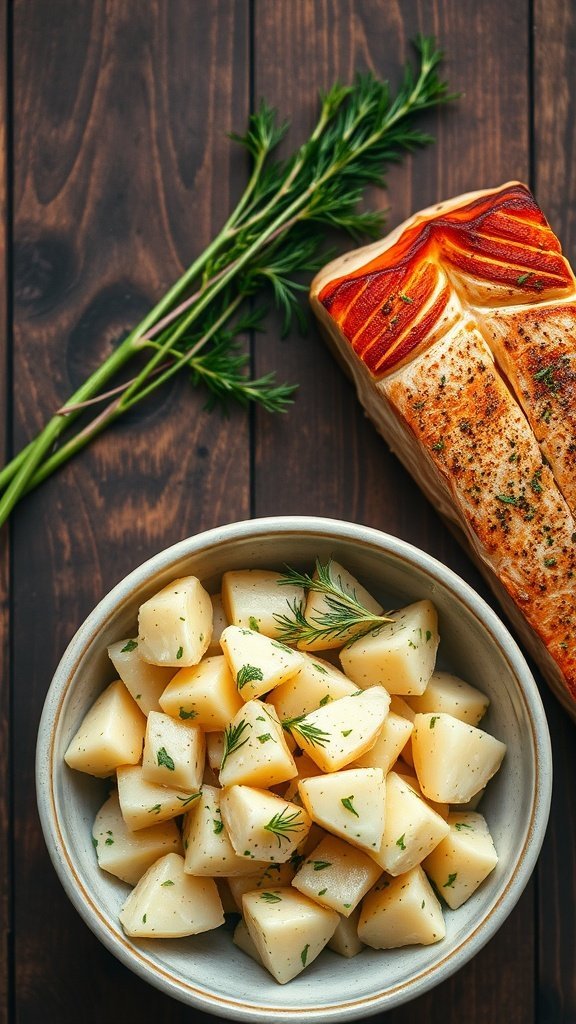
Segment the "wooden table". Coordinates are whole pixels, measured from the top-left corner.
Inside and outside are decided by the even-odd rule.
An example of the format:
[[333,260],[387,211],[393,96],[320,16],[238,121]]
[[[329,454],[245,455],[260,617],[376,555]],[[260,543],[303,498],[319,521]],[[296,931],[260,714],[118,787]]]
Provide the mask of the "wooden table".
[[[14,0],[3,13],[0,41],[5,56],[0,100],[7,127],[0,150],[6,247],[3,316],[8,326],[0,358],[0,451],[17,451],[161,294],[219,227],[246,179],[246,162],[225,137],[229,129],[243,130],[250,107],[263,95],[293,121],[292,143],[303,138],[313,122],[316,91],[368,67],[396,82],[411,39],[419,31],[436,33],[446,51],[445,72],[462,97],[453,107],[422,122],[437,136],[437,144],[391,172],[388,193],[373,200],[390,207],[390,226],[417,209],[452,194],[517,178],[529,181],[570,257],[576,257],[575,151],[576,7],[568,0],[396,0]],[[325,515],[368,524],[414,542],[455,569],[485,595],[485,587],[463,553],[363,416],[356,395],[314,331],[282,341],[275,318],[252,341],[256,373],[277,369],[281,378],[302,383],[296,404],[285,417],[233,409],[228,419],[203,411],[204,399],[183,380],[123,421],[22,504],[0,539],[0,661],[5,682],[0,696],[0,1021],[20,1024],[207,1020],[140,982],[100,945],[69,904],[48,859],[35,810],[34,753],[38,720],[51,675],[68,641],[91,607],[120,578],[158,549],[205,528],[250,517],[294,513]],[[576,757],[574,726],[542,687],[553,741],[556,777],[550,827],[535,876],[502,930],[472,963],[430,994],[386,1017],[386,1022],[553,1024],[576,1021]]]

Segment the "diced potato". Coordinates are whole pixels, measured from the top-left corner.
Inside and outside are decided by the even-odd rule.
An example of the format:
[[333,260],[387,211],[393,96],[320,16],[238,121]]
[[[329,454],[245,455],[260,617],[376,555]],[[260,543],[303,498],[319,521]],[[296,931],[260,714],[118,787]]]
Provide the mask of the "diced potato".
[[374,745],[359,758],[353,762],[353,767],[380,767],[386,775],[406,745],[412,733],[412,723],[389,711]]
[[226,731],[223,757],[219,779],[222,786],[242,784],[265,788],[288,780],[296,776],[297,770],[284,736],[284,732],[273,707],[259,700],[252,700],[243,705]]
[[138,640],[134,638],[122,640],[109,646],[108,651],[109,656],[116,670],[133,698],[142,712],[146,715],[152,710],[160,711],[159,699],[174,674],[174,668],[152,665],[142,659],[139,652]]
[[358,758],[374,744],[388,714],[389,696],[383,688],[373,688],[369,695],[361,692],[355,696],[347,696],[328,703],[298,720],[290,727],[299,745],[323,771],[334,772]]
[[[383,611],[382,607],[358,581],[351,573],[333,559],[329,563],[329,571],[330,579],[348,595],[354,597],[370,612],[379,616]],[[326,594],[318,591],[308,590],[305,609],[305,616],[308,621],[313,622],[322,621],[323,617],[331,613]],[[340,648],[363,627],[359,626],[356,630],[351,629],[335,637],[327,638],[325,637],[310,641],[300,641],[297,646],[303,650],[314,651]],[[314,580],[318,578],[317,568],[313,574]]]
[[168,821],[134,832],[128,829],[122,816],[118,800],[118,793],[114,791],[96,814],[92,834],[99,866],[104,870],[133,886],[135,885],[150,866],[161,857],[170,852],[182,854],[182,843],[179,831],[174,821]]
[[410,769],[405,768],[400,761],[394,769],[399,778],[406,784],[410,786],[416,793],[430,807],[446,821],[451,808],[449,804],[430,800],[424,796],[421,789],[416,776]]
[[303,606],[305,597],[303,588],[288,584],[278,584],[282,574],[265,570],[252,569],[228,571],[222,575],[222,602],[228,623],[257,631],[269,637],[277,638],[281,634],[276,615],[291,615],[290,605],[296,602]]
[[473,726],[477,726],[489,707],[489,698],[479,690],[456,676],[444,671],[434,671],[422,696],[408,696],[408,702],[416,713],[433,713],[444,712]]
[[231,625],[224,630],[221,636],[221,646],[238,690],[243,700],[248,700],[261,696],[296,675],[302,667],[302,655],[279,642],[253,630]]
[[201,787],[205,762],[205,740],[203,731],[198,727],[189,723],[176,720],[160,712],[149,712],[142,763],[142,774],[146,781],[196,792]]
[[369,855],[334,836],[326,836],[316,848],[312,851],[296,873],[292,885],[305,895],[322,905],[337,911],[344,917],[349,917],[363,897],[374,884],[381,873],[381,868]]
[[445,924],[440,904],[422,868],[418,866],[396,878],[382,879],[364,899],[358,925],[358,937],[364,943],[377,949],[385,949],[417,944],[429,945],[445,937]]
[[315,903],[291,888],[278,888],[269,892],[260,891],[248,893],[243,896],[243,910],[245,923],[263,965],[279,983],[283,984],[295,977],[314,961],[330,939],[339,922],[339,915]]
[[433,714],[417,714],[414,723],[412,746],[415,767],[421,789],[425,796],[433,800],[456,804],[465,803],[486,784],[499,768],[506,751],[506,745],[486,732],[463,722],[445,713]]
[[428,806],[426,802],[420,798],[412,788],[404,783],[395,772],[390,771],[386,779],[386,810],[384,827],[381,845],[377,851],[370,853],[376,862],[391,875],[397,876],[408,871],[421,862],[448,833],[449,829],[447,822]]
[[477,813],[463,812],[449,814],[448,821],[450,833],[423,862],[424,869],[448,905],[453,909],[460,907],[476,890],[497,864],[498,858],[487,824],[483,816]]
[[244,919],[240,917],[233,934],[233,942],[239,948],[258,963],[262,966],[262,961],[245,923]]
[[223,731],[221,732],[209,732],[206,736],[206,749],[208,765],[214,771],[219,772],[224,753],[225,743],[225,735]]
[[107,777],[120,766],[137,764],[141,757],[146,725],[146,719],[129,693],[122,681],[118,680],[110,684],[98,698],[87,713],[68,747],[64,756],[69,767],[97,777]]
[[358,689],[340,670],[323,659],[303,653],[300,672],[289,680],[275,688],[266,699],[275,706],[280,720],[288,719],[311,712],[333,700],[356,693]]
[[[297,870],[292,859],[283,863],[269,863],[262,867],[256,872],[239,876],[234,876],[229,879],[230,890],[238,911],[242,913],[242,898],[245,893],[257,890],[268,890],[284,886],[289,886]],[[253,861],[246,861],[252,871],[255,865]]]
[[128,897],[119,914],[120,921],[127,935],[138,937],[179,937],[198,934],[220,926],[224,921],[222,905],[214,879],[194,877],[185,873],[183,857],[172,853],[163,857],[151,866]]
[[361,952],[364,947],[363,943],[359,940],[357,932],[358,923],[361,911],[361,906],[358,906],[352,913],[349,918],[341,917],[338,925],[332,937],[327,944],[330,949],[342,956],[347,958],[351,958]]
[[386,794],[384,774],[380,768],[355,768],[302,780],[299,784],[300,796],[311,818],[328,831],[363,849],[373,853],[380,848],[384,827],[385,798]]
[[196,577],[188,576],[176,580],[140,606],[138,618],[139,628],[138,644],[141,657],[152,664],[180,668],[197,664],[205,653],[210,643],[212,632],[212,604],[209,596]]
[[163,711],[173,717],[199,725],[207,732],[223,730],[244,703],[238,692],[225,657],[221,654],[203,659],[198,665],[182,669],[176,673],[160,697],[160,704]]
[[234,785],[222,791],[220,801],[222,817],[234,849],[238,855],[252,860],[280,863],[286,862],[306,836],[311,826],[310,818],[302,807],[284,800],[267,791],[241,785]]
[[191,792],[148,782],[144,779],[141,765],[119,767],[117,771],[118,793],[122,815],[129,829],[135,831],[180,815],[190,808],[191,803],[200,797],[199,792]]
[[212,634],[209,646],[206,652],[208,656],[221,655],[220,638],[223,631],[229,623],[224,610],[221,593],[210,596],[213,612],[213,623]]
[[359,687],[364,688],[377,684],[386,688],[390,693],[404,695],[423,693],[434,669],[439,639],[436,610],[430,600],[422,600],[408,606],[393,614],[394,621],[353,642],[342,650],[340,657],[345,672]]
[[220,789],[206,785],[202,789],[201,798],[193,803],[184,820],[183,839],[185,854],[185,871],[193,875],[218,877],[253,874],[255,870],[254,862],[236,854],[228,836],[222,817],[220,805]]

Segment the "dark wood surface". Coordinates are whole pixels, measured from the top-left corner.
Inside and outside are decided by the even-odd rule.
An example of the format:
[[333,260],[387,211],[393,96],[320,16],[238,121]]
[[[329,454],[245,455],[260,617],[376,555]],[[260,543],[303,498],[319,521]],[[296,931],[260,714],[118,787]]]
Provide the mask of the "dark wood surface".
[[[0,50],[8,50],[0,79],[0,208],[9,245],[6,291],[0,289],[0,383],[0,453],[19,449],[213,236],[246,180],[246,162],[225,137],[229,129],[243,130],[250,107],[263,95],[293,121],[291,144],[304,138],[313,120],[317,90],[368,67],[396,81],[411,38],[419,31],[436,33],[446,52],[445,72],[462,96],[457,105],[422,122],[438,137],[436,145],[391,171],[388,192],[373,199],[390,210],[391,227],[417,208],[453,194],[519,177],[530,182],[572,260],[576,257],[575,85],[576,9],[570,0],[252,0],[16,0],[1,9]],[[211,1020],[168,999],[121,967],[96,940],[69,904],[46,855],[35,808],[34,751],[38,719],[52,673],[71,635],[102,594],[151,553],[201,529],[252,516],[304,512],[358,521],[398,535],[430,551],[487,594],[473,567],[365,419],[349,384],[314,332],[281,340],[273,319],[253,343],[255,369],[302,383],[296,404],[284,418],[233,410],[228,419],[203,412],[203,398],[182,382],[130,416],[20,505],[0,545],[0,1024]],[[429,995],[385,1017],[387,1024],[423,1019],[433,1024],[573,1024],[576,1020],[576,755],[574,725],[545,692],[555,759],[554,799],[550,826],[536,874],[506,924],[474,961]]]

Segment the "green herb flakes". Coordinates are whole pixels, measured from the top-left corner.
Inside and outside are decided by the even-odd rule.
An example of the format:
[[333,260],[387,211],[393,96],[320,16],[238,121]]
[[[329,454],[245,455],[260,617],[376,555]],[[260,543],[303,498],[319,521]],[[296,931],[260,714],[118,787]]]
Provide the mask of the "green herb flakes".
[[175,771],[175,766],[173,758],[168,754],[165,747],[161,747],[157,753],[157,763],[159,767],[164,767],[170,771]]
[[239,691],[247,684],[253,681],[263,681],[263,671],[258,667],[247,664],[244,664],[237,673],[236,683]]
[[194,710],[187,711],[182,707],[180,707],[179,712],[179,717],[184,720],[194,719],[198,716],[198,712]]
[[346,797],[341,799],[341,803],[344,807],[346,809],[357,817],[360,817],[357,811],[353,805],[354,795],[350,795],[352,796]]

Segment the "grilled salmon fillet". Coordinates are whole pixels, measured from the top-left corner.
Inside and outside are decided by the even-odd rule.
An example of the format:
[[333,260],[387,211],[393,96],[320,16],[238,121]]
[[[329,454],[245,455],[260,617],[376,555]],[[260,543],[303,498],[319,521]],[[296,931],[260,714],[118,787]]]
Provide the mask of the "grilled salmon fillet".
[[576,718],[576,340],[576,281],[556,238],[527,187],[513,181],[500,188],[461,196],[415,215],[386,238],[333,261],[316,276],[311,289],[311,304],[333,349],[353,379],[367,414],[428,496],[466,544],[556,694]]

